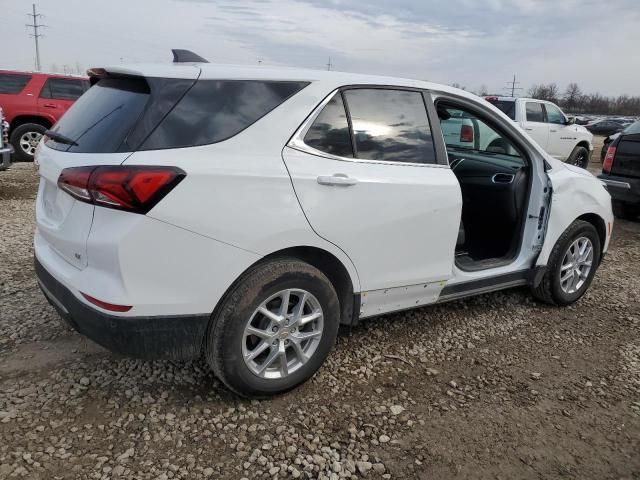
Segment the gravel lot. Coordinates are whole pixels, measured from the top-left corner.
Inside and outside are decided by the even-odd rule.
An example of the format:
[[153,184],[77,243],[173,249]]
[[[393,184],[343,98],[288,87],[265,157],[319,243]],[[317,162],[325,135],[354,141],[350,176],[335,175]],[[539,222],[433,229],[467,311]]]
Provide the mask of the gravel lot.
[[310,382],[290,393],[268,401],[244,401],[231,395],[212,377],[204,363],[148,362],[122,358],[107,352],[63,326],[36,286],[32,270],[33,203],[37,183],[31,164],[16,164],[0,178],[0,478],[52,479],[287,478],[406,478],[419,480],[453,478],[617,478],[640,478],[640,223],[617,221],[612,248],[586,296],[571,308],[551,308],[534,302],[526,290],[513,290],[370,320],[342,334],[327,364]]

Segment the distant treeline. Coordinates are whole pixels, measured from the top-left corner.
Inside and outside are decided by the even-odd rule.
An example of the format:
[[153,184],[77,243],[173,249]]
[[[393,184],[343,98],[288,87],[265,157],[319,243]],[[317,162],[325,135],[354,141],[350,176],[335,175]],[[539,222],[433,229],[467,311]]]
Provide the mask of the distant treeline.
[[528,97],[550,101],[561,106],[565,112],[572,113],[598,114],[603,115],[637,116],[640,115],[640,96],[633,96],[623,95],[616,97],[610,97],[604,96],[598,93],[588,94],[584,94],[577,83],[570,83],[564,93],[560,92],[558,86],[554,83],[534,85],[528,91]]

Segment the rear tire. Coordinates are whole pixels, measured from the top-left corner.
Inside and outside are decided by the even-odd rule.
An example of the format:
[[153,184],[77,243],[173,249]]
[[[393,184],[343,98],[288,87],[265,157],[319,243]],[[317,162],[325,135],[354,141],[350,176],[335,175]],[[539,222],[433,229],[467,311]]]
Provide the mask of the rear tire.
[[[244,397],[260,398],[290,390],[309,379],[321,366],[334,344],[337,336],[340,317],[339,300],[332,284],[324,274],[314,267],[297,259],[283,258],[259,264],[241,277],[234,287],[227,293],[214,313],[206,337],[205,353],[208,363],[218,378],[231,390]],[[301,304],[300,316],[296,317],[296,310]],[[286,297],[286,309],[281,310]]]
[[590,154],[588,149],[584,147],[580,146],[576,146],[566,161],[566,163],[587,169],[590,159]]
[[32,123],[25,123],[15,128],[12,133],[10,138],[10,142],[14,148],[14,155],[17,161],[33,161],[35,150],[46,129],[43,125]]
[[615,217],[627,220],[635,220],[640,214],[640,206],[629,205],[629,204],[617,201],[612,201],[613,212]]
[[[588,289],[599,265],[601,256],[601,245],[599,236],[594,226],[586,221],[577,220],[570,225],[560,237],[552,250],[548,260],[547,269],[539,285],[531,290],[533,295],[539,300],[552,305],[565,306],[576,302]],[[567,281],[563,282],[563,278],[570,273],[567,265],[572,264],[579,265],[579,261],[571,262],[572,250],[581,239],[588,240],[582,244],[591,244],[592,252],[590,269],[582,279],[577,271],[570,278],[580,278],[580,282],[574,285],[575,289],[567,287]]]

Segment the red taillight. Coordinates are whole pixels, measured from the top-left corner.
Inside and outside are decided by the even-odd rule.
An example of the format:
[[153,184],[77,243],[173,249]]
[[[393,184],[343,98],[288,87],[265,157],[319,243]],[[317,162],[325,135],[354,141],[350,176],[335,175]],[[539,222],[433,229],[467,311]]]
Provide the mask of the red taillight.
[[611,171],[616,152],[616,147],[610,146],[609,146],[605,157],[603,163],[603,172],[606,173],[610,173]]
[[96,167],[75,167],[64,169],[59,176],[58,187],[79,200],[97,205],[144,214],[152,208],[186,176],[185,172],[175,167],[135,166],[100,166]]
[[474,141],[474,134],[473,127],[468,125],[463,125],[460,132],[460,142],[470,143]]
[[118,305],[105,302],[97,299],[87,294],[80,292],[86,300],[87,300],[91,303],[103,309],[116,312],[126,312],[131,310],[132,306]]

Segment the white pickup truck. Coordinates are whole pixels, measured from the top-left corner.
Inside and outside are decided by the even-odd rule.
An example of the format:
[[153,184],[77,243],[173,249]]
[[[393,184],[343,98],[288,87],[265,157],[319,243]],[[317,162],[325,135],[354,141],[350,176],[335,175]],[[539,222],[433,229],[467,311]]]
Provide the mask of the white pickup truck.
[[559,160],[585,168],[587,167],[593,150],[593,136],[586,128],[575,124],[573,118],[569,119],[557,105],[547,101],[526,98],[500,97],[493,96],[484,98],[501,110],[517,123],[548,153]]
[[[529,134],[548,154],[560,160],[583,168],[587,168],[593,149],[593,135],[585,128],[575,124],[573,119],[569,119],[557,105],[547,101],[523,98],[489,96],[484,99],[501,110]],[[462,110],[459,115],[454,114],[441,124],[446,144],[479,150],[512,153],[494,131],[471,118],[466,118]]]

